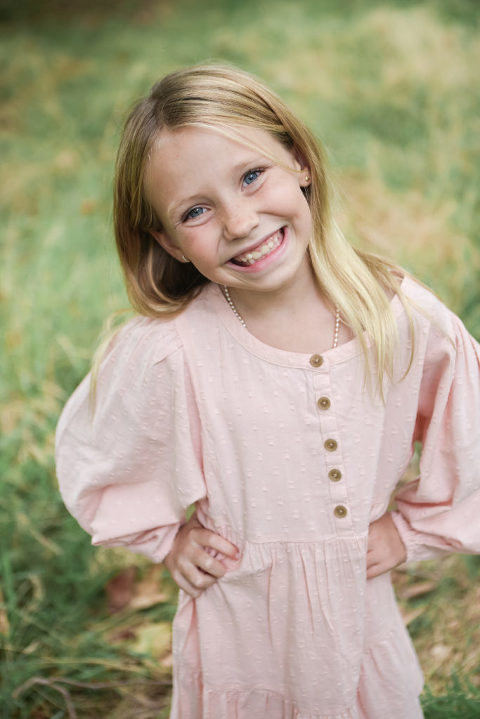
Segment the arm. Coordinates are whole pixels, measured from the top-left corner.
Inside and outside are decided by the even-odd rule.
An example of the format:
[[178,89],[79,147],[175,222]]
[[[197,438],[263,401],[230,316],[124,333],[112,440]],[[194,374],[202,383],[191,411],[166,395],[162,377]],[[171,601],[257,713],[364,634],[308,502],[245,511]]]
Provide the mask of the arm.
[[478,519],[480,512],[480,346],[468,333],[458,318],[444,310],[438,309],[439,323],[444,322],[446,329],[432,327],[424,360],[414,441],[422,442],[419,477],[401,488],[396,497],[397,510],[391,515],[407,552],[407,562],[432,558],[449,552],[480,553],[480,526]]
[[436,557],[449,552],[480,553],[480,535],[478,519],[480,512],[480,346],[468,333],[459,319],[429,293],[422,292],[421,303],[434,320],[431,324],[424,354],[420,352],[422,371],[416,427],[413,439],[422,443],[419,477],[401,488],[396,496],[397,510],[386,514],[370,525],[367,555],[367,578],[388,571],[403,561],[414,561]]
[[65,504],[83,528],[92,535],[92,544],[110,546],[123,545],[160,563],[169,552],[179,528],[185,521],[185,508],[207,495],[201,467],[198,422],[183,358],[183,352],[172,323],[160,323],[138,318],[124,328],[102,364],[98,378],[95,412],[89,404],[90,377],[86,378],[67,403],[58,424],[56,440],[57,477]]

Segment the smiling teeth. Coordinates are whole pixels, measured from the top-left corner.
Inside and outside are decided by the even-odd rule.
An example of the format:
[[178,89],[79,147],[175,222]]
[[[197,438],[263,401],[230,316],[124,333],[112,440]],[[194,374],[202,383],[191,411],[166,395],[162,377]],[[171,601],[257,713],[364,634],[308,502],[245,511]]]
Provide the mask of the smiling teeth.
[[282,229],[280,230],[253,251],[239,255],[233,259],[237,264],[247,265],[253,265],[255,262],[271,253],[274,249],[280,245],[283,235]]

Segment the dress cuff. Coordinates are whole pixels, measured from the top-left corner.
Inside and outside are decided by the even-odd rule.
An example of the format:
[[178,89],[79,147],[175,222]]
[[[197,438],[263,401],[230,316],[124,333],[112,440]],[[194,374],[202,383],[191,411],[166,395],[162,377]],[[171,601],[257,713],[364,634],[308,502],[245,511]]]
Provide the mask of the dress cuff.
[[402,514],[397,510],[391,512],[391,516],[399,533],[401,539],[406,549],[406,556],[405,563],[407,563],[435,558],[444,556],[446,552],[444,550],[430,546],[426,543],[427,536],[420,532],[415,531]]

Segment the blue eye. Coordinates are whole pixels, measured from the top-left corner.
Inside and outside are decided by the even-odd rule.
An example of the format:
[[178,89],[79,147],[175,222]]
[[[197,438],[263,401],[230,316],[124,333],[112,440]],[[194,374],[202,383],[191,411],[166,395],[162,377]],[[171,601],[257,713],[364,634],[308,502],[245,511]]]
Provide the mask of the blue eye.
[[197,206],[188,211],[183,218],[183,222],[184,221],[191,219],[195,219],[202,215],[204,213],[205,209],[205,208],[198,206]]
[[249,185],[253,183],[262,174],[263,170],[259,169],[254,169],[256,170],[251,170],[246,173],[243,178],[243,180],[244,184]]

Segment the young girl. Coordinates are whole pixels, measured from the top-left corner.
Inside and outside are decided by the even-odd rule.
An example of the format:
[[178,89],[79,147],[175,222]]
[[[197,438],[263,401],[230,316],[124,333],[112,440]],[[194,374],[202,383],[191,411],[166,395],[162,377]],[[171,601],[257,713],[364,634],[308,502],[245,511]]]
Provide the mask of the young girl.
[[[66,504],[97,545],[124,545],[168,566],[181,589],[174,629],[174,688],[172,719],[413,719],[420,717],[421,672],[394,598],[388,570],[405,560],[420,560],[449,551],[480,552],[480,348],[453,314],[425,288],[382,259],[351,249],[330,219],[328,186],[321,152],[309,131],[275,95],[250,75],[228,67],[193,67],[165,77],[133,110],[126,124],[117,162],[114,212],[117,244],[131,301],[139,316],[124,326],[112,342],[94,381],[88,375],[67,404],[57,430],[57,472]],[[419,440],[423,446],[420,477],[396,494],[397,511],[388,512],[389,502]],[[187,524],[185,512],[194,503],[197,511]]]

